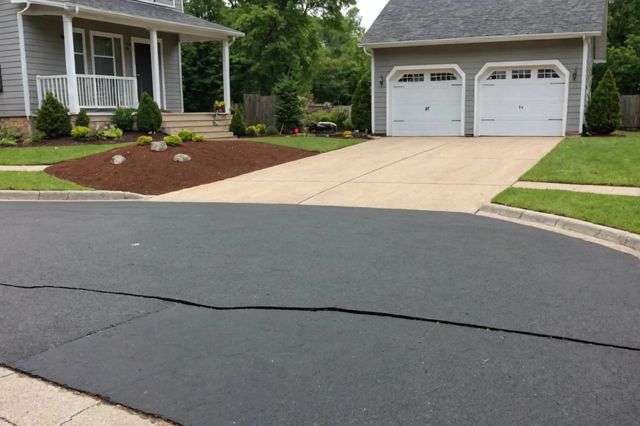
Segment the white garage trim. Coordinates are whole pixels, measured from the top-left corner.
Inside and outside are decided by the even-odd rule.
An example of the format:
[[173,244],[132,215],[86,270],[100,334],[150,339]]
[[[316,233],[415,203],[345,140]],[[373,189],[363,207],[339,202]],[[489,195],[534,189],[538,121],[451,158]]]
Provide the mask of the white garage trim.
[[589,39],[585,37],[583,39],[583,54],[582,63],[581,84],[580,107],[579,128],[579,132],[582,133],[583,131],[585,120],[586,101],[587,85],[587,71],[590,47]]
[[570,79],[571,75],[568,69],[558,60],[548,60],[544,61],[530,61],[508,62],[492,62],[485,64],[481,70],[475,75],[474,104],[474,136],[479,136],[480,113],[479,98],[479,80],[489,69],[494,68],[521,67],[550,66],[555,66],[564,75],[565,81],[565,96],[563,110],[563,135],[566,135],[567,131],[568,108]]
[[427,65],[395,66],[387,76],[386,81],[386,96],[387,100],[386,127],[386,132],[387,136],[393,136],[391,121],[392,123],[391,81],[392,77],[401,71],[422,70],[439,70],[452,69],[456,71],[462,80],[461,109],[461,117],[460,136],[465,136],[465,110],[466,88],[466,75],[457,64],[439,64],[435,65]]

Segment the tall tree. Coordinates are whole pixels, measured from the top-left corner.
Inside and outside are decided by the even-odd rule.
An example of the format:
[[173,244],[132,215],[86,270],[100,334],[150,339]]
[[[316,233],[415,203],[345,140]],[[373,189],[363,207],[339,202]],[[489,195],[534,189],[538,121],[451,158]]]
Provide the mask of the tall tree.
[[628,36],[640,34],[640,0],[609,0],[609,6],[608,35],[610,45],[614,47],[619,47],[624,45]]

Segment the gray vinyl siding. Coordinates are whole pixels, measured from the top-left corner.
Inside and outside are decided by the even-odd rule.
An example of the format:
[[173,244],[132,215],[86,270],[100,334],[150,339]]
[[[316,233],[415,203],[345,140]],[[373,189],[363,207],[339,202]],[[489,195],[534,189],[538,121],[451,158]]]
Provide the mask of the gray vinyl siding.
[[0,117],[16,117],[25,116],[19,44],[17,21],[17,12],[22,9],[18,5],[14,5],[5,0],[0,1],[0,65],[2,69],[2,73],[3,91],[0,95]]
[[[27,16],[24,21],[28,70],[32,109],[35,113],[38,106],[36,83],[36,76],[57,75],[66,74],[62,18],[58,16]],[[149,32],[144,29],[91,20],[75,19],[73,23],[74,29],[81,29],[85,30],[86,61],[88,65],[87,73],[93,73],[91,45],[91,31],[123,35],[124,59],[124,76],[133,76],[133,65],[131,43],[133,37],[144,39],[149,39]],[[163,41],[163,59],[165,79],[167,110],[178,112],[182,110],[181,93],[182,89],[179,72],[178,38],[177,34],[159,33],[158,37]]]
[[[395,66],[457,64],[466,75],[466,88],[465,129],[466,134],[473,134],[474,126],[474,106],[475,76],[487,62],[531,61],[536,60],[559,60],[571,73],[569,92],[567,133],[578,133],[581,87],[583,42],[581,38],[580,39],[555,40],[453,45],[378,49],[374,49],[375,67],[375,74],[372,79],[374,85],[375,117],[375,133],[386,133],[387,127],[386,118],[387,100],[386,78]],[[379,85],[381,78],[384,82],[383,88]]]

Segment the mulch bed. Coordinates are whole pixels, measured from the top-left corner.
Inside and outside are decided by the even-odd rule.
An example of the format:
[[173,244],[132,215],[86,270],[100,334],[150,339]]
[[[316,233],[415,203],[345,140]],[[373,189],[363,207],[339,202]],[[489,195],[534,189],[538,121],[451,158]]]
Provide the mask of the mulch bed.
[[[62,163],[48,168],[46,172],[56,177],[75,182],[86,187],[103,190],[113,190],[126,191],[148,195],[157,195],[226,179],[280,164],[316,155],[316,153],[274,145],[237,140],[222,140],[197,143],[186,143],[180,147],[170,147],[166,152],[152,152],[149,147],[131,146],[96,155]],[[179,153],[188,154],[193,160],[186,163],[175,163],[172,158]],[[112,156],[120,154],[128,159],[124,164],[116,166],[111,164]]]
[[[101,140],[81,141],[77,141],[70,137],[63,137],[51,139],[46,139],[38,143],[24,144],[19,144],[18,147],[27,147],[50,146],[77,146],[89,144],[95,145],[135,142],[139,136],[146,135],[146,133],[138,132],[125,132],[122,138],[115,140]],[[160,140],[165,136],[163,133],[159,133],[155,136]]]

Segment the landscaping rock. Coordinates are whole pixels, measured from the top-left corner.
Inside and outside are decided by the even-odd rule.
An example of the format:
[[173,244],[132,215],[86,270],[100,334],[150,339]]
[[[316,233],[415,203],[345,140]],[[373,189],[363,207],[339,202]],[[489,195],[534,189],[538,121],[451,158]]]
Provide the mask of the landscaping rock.
[[182,163],[191,161],[191,157],[189,155],[185,154],[176,154],[173,159],[176,162]]
[[126,162],[126,157],[125,157],[121,155],[116,155],[112,157],[111,162],[114,165],[120,165]]
[[167,150],[168,148],[167,144],[163,141],[155,141],[151,142],[150,147],[151,151],[156,152],[162,152]]

